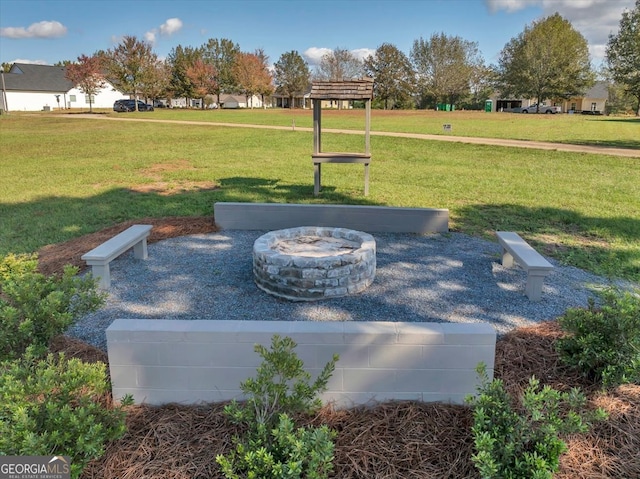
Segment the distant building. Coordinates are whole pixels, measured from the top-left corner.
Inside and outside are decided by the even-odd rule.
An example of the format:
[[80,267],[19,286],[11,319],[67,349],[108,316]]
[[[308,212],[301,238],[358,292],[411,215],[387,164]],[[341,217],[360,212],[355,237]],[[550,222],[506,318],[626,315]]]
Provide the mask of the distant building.
[[[84,94],[71,82],[65,76],[65,67],[42,65],[14,63],[9,73],[2,73],[0,80],[0,88],[2,92],[0,103],[0,108],[6,111],[36,111],[77,108],[89,108],[89,96]],[[96,108],[112,108],[115,101],[123,98],[123,94],[108,84],[91,98],[91,105]]]
[[[556,101],[548,100],[541,102],[545,105],[560,106],[563,113],[579,113],[586,112],[596,114],[604,114],[608,97],[608,84],[603,81],[597,81],[591,88],[586,91],[584,95],[565,100]],[[491,99],[492,101],[492,111],[517,112],[522,111],[522,108],[526,108],[536,103],[536,99],[514,98],[502,98],[495,94]]]

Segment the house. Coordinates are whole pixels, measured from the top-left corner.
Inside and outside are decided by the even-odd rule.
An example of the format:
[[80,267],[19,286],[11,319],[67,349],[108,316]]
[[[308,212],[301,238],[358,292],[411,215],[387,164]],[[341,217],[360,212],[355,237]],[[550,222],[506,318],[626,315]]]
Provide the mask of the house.
[[[560,106],[563,112],[589,112],[595,114],[604,113],[607,99],[608,99],[608,84],[603,81],[598,81],[581,96],[575,97],[568,100],[550,101],[551,100],[543,101],[542,104],[547,105]],[[535,99],[512,98],[510,99],[502,98],[496,95],[490,98],[492,102],[492,111],[517,112],[536,103]]]
[[247,98],[245,95],[235,94],[220,94],[220,106],[225,109],[246,108],[262,108],[263,106],[261,97],[257,95],[250,96],[247,103]]
[[593,114],[604,114],[608,97],[608,83],[603,81],[598,81],[590,89],[586,91],[584,95],[580,97],[571,98],[563,103],[563,111],[568,112],[587,112]]
[[[65,77],[65,66],[56,66],[14,63],[9,73],[2,73],[0,80],[0,87],[2,91],[0,106],[4,111],[38,111],[58,109],[83,108],[89,108],[89,97],[82,92],[71,82]],[[123,94],[109,84],[93,96],[91,104],[95,108],[112,108],[115,101],[123,98]]]

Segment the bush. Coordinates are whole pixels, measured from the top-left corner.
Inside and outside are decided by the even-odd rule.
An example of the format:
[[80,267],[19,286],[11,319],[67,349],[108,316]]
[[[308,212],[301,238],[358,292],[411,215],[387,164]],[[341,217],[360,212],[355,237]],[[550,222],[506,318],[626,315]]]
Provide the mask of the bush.
[[235,451],[228,456],[217,456],[216,460],[220,464],[223,474],[230,479],[237,479],[244,477],[265,479],[290,478],[302,478],[317,479],[326,478],[333,468],[332,464],[334,451],[333,439],[336,434],[325,425],[317,428],[295,428],[293,422],[287,414],[280,414],[278,421],[274,429],[254,434],[252,439],[245,443],[237,441]]
[[1,322],[0,341],[0,360],[19,358],[29,347],[34,355],[44,355],[52,338],[64,332],[73,322],[79,316],[95,310],[104,303],[104,295],[96,292],[94,280],[90,277],[83,278],[77,276],[78,269],[67,265],[60,277],[47,277],[37,272],[37,260],[35,255],[10,255],[0,259],[0,318]]
[[600,381],[607,387],[625,383],[633,383],[640,384],[640,297],[629,292],[621,292],[614,290],[607,290],[603,295],[603,306],[598,308],[591,299],[587,309],[570,309],[559,320],[560,328],[569,335],[556,341],[556,348],[565,363],[580,369],[585,376],[595,381]]
[[19,360],[4,362],[0,368],[0,455],[62,455],[71,457],[71,477],[77,478],[88,461],[103,455],[105,443],[121,436],[125,431],[124,411],[119,408],[111,409],[106,403],[105,394],[108,388],[104,363],[87,364],[77,359],[66,360],[63,355],[58,356],[50,354],[44,359],[36,359],[28,356]]
[[257,371],[257,376],[241,383],[241,388],[247,399],[243,404],[234,401],[225,407],[225,413],[234,423],[246,425],[247,431],[245,439],[235,438],[235,450],[226,456],[218,455],[216,459],[226,477],[230,479],[245,478],[303,478],[317,479],[326,478],[332,469],[335,433],[326,426],[295,429],[290,414],[315,412],[322,404],[316,396],[325,390],[339,356],[334,355],[331,361],[327,363],[315,381],[310,384],[310,374],[304,370],[303,363],[294,352],[296,344],[291,338],[274,335],[270,350],[261,345],[256,345],[255,350],[263,360]]
[[521,398],[523,414],[519,414],[512,406],[512,398],[505,390],[503,382],[498,379],[488,382],[484,365],[479,365],[478,370],[481,381],[478,397],[468,399],[474,408],[474,424],[472,429],[476,454],[471,458],[483,479],[515,479],[519,478],[550,479],[558,468],[560,455],[566,450],[567,446],[558,436],[562,434],[588,431],[592,421],[604,419],[607,415],[600,409],[590,413],[583,410],[587,399],[576,389],[566,392],[560,392],[547,386],[541,388],[538,380],[532,377]]

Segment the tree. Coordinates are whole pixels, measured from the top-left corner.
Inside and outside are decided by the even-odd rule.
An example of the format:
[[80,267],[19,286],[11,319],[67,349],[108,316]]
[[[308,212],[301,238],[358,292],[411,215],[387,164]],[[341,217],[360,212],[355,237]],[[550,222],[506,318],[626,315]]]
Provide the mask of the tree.
[[345,79],[359,78],[364,75],[364,63],[348,50],[337,47],[331,52],[323,55],[320,63],[316,70],[315,77],[320,80],[341,80]]
[[268,74],[268,82],[260,84],[257,93],[261,95],[261,97],[263,108],[266,108],[265,100],[265,96],[271,96],[274,92],[275,88],[273,84],[273,76],[270,71],[269,66],[269,58],[261,47],[255,50],[255,55],[259,58],[264,69]]
[[620,22],[620,27],[617,35],[610,35],[606,49],[606,60],[609,74],[615,82],[624,85],[626,92],[638,100],[635,108],[636,116],[640,116],[640,0],[636,0],[635,7],[630,11],[623,12]]
[[3,62],[2,62],[0,66],[0,71],[2,71],[4,73],[9,73],[11,69],[12,65],[11,63]]
[[364,67],[367,75],[374,78],[374,96],[383,102],[384,109],[409,107],[415,88],[415,75],[407,56],[392,44],[385,43],[378,47],[374,54],[367,57],[364,62]]
[[83,93],[88,96],[89,102],[90,112],[92,112],[93,97],[98,94],[99,91],[107,85],[102,71],[102,62],[99,56],[88,57],[82,54],[78,59],[77,63],[73,63],[66,66],[65,71],[65,77],[70,81]]
[[240,46],[228,39],[209,39],[206,45],[202,46],[203,55],[203,59],[212,65],[217,73],[217,85],[215,93],[219,104],[220,101],[220,93],[235,93],[237,84],[233,74],[233,67],[236,57],[240,52]]
[[188,67],[186,73],[193,86],[194,91],[198,98],[202,99],[201,108],[204,108],[204,99],[206,95],[213,94],[218,90],[217,75],[214,66],[203,61],[205,60],[197,59],[192,66]]
[[[238,90],[246,96],[247,100],[255,94],[265,91],[267,85],[271,86],[271,75],[261,59],[257,54],[245,53],[242,52],[237,55],[233,68],[233,74],[237,82]],[[250,107],[253,108],[253,102]]]
[[581,34],[572,27],[571,23],[557,13],[551,16],[534,23],[506,45],[500,53],[499,66],[499,81],[502,94],[532,98],[536,98],[539,106],[545,99],[567,99],[581,95],[594,83],[594,74],[591,68],[587,42]]
[[186,100],[195,96],[194,86],[187,75],[187,70],[194,65],[197,60],[203,60],[203,53],[202,48],[184,47],[178,45],[168,55],[167,60],[170,70],[169,89],[171,96],[175,98],[180,98],[184,97]]
[[477,42],[467,41],[457,36],[451,37],[443,33],[431,35],[430,40],[419,39],[414,41],[410,54],[417,76],[417,83],[422,95],[432,97],[436,105],[442,101],[453,104],[470,93],[471,83],[479,80],[478,75],[482,70],[484,62],[479,52]]
[[310,72],[307,64],[297,51],[293,50],[282,54],[278,61],[274,65],[274,80],[277,92],[289,98],[289,107],[294,108],[294,98],[296,94],[301,95],[308,86],[310,79]]
[[157,100],[158,98],[169,97],[170,95],[169,87],[170,83],[171,73],[170,67],[167,62],[158,60],[150,69],[146,81],[141,87],[141,91],[144,96],[153,100]]
[[[153,70],[157,62],[157,55],[153,52],[150,44],[144,41],[140,41],[134,36],[125,36],[120,44],[113,49],[108,49],[104,57],[109,80],[118,90],[133,94],[137,101],[138,95],[142,90],[143,85],[149,82],[149,77],[153,74]],[[136,100],[136,111],[138,110],[138,105]]]

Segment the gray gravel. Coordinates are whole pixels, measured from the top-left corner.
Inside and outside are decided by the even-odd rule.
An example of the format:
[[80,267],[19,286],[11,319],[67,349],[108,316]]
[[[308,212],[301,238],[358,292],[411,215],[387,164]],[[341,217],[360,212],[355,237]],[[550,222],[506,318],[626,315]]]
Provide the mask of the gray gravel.
[[374,234],[377,245],[377,272],[375,281],[366,291],[358,295],[315,302],[294,303],[275,298],[259,290],[252,280],[252,242],[265,231],[228,231],[174,238],[148,245],[149,257],[146,261],[135,260],[130,252],[111,262],[112,284],[106,304],[101,310],[81,318],[67,333],[106,351],[105,330],[115,318],[158,319],[189,319],[373,321],[490,322],[501,335],[514,328],[558,317],[569,308],[584,306],[597,290],[610,285],[608,280],[576,268],[564,266],[549,258],[556,268],[545,280],[541,302],[530,302],[524,294],[526,273],[519,268],[503,268],[500,263],[500,250],[497,243],[457,233],[426,235]]

